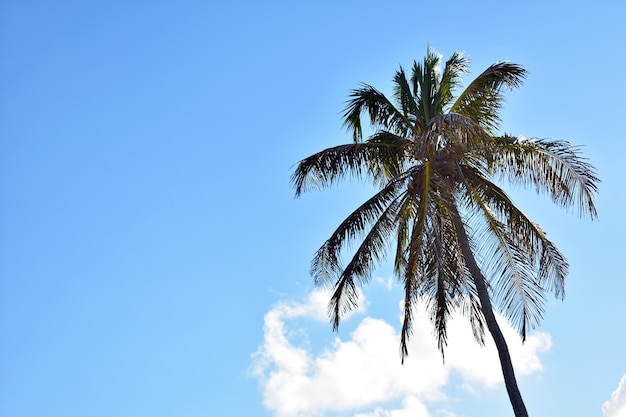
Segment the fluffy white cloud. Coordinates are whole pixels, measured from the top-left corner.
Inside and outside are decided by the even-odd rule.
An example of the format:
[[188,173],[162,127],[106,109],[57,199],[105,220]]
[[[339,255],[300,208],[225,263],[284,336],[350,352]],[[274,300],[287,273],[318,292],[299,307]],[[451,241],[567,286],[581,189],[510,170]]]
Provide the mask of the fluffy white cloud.
[[[408,416],[431,417],[425,403],[439,403],[443,408],[446,397],[443,390],[452,372],[460,376],[467,386],[493,387],[503,381],[494,344],[489,341],[483,349],[475,342],[470,328],[465,319],[454,316],[449,325],[449,347],[446,351],[445,367],[433,339],[431,325],[425,314],[418,314],[414,324],[414,331],[409,348],[410,355],[402,366],[399,359],[399,334],[395,327],[383,320],[364,316],[346,341],[337,337],[317,355],[309,347],[296,344],[293,339],[292,319],[307,318],[327,321],[326,308],[329,294],[322,290],[315,290],[304,303],[279,303],[265,315],[264,342],[254,357],[253,373],[261,382],[265,406],[281,417],[315,416],[333,412],[353,413],[354,417],[401,417]],[[505,333],[518,375],[528,374],[542,370],[537,353],[549,349],[551,342],[548,333],[535,333],[522,345],[511,326],[502,320],[501,325]],[[397,410],[388,404],[400,401],[402,405]],[[441,409],[436,414],[454,416]]]
[[626,373],[622,378],[618,385],[617,389],[612,393],[610,399],[603,404],[602,407],[603,415],[606,417],[626,417]]

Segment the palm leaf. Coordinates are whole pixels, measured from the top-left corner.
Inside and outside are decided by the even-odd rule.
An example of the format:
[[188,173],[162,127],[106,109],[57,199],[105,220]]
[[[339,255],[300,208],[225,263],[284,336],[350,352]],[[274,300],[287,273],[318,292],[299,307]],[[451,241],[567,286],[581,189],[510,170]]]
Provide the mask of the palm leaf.
[[499,126],[500,120],[499,113],[501,109],[504,98],[502,89],[505,87],[511,89],[519,87],[526,75],[526,71],[521,66],[514,64],[503,62],[494,64],[489,67],[474,80],[458,97],[452,106],[449,111],[452,113],[462,114],[480,125],[484,129],[489,132],[495,132]]
[[409,239],[407,262],[405,268],[404,280],[405,294],[403,314],[403,323],[401,331],[401,357],[403,362],[408,353],[408,343],[412,330],[414,304],[417,298],[416,291],[419,287],[416,282],[419,275],[424,273],[423,268],[420,268],[420,258],[422,254],[423,241],[425,237],[423,234],[428,212],[430,185],[431,162],[426,161],[420,170],[411,177],[412,181],[409,187],[409,197],[412,197],[416,202],[416,207],[418,208]]
[[469,59],[461,53],[455,52],[446,63],[441,78],[440,83],[434,102],[435,114],[442,114],[445,108],[453,99],[453,95],[455,88],[459,86],[461,82],[461,75],[469,70],[468,69]]
[[398,209],[402,204],[402,195],[390,203],[386,209],[382,212],[365,237],[349,263],[342,272],[335,285],[333,293],[329,302],[328,309],[334,330],[338,329],[341,317],[357,305],[358,294],[356,290],[355,279],[363,284],[369,280],[371,272],[375,266],[385,255],[389,235],[393,232],[395,226],[394,222]]
[[360,88],[353,90],[349,96],[346,107],[343,113],[344,120],[344,124],[352,134],[355,142],[362,141],[362,133],[361,115],[366,110],[369,116],[371,125],[375,128],[381,128],[392,131],[401,136],[408,136],[413,129],[411,121],[388,100],[386,96],[370,85],[364,84]]
[[593,200],[598,192],[598,185],[600,181],[593,166],[584,158],[579,155],[579,150],[565,141],[554,141],[519,138],[512,143],[508,141],[502,143],[494,157],[494,162],[492,167],[496,173],[505,174],[511,181],[524,185],[534,185],[538,193],[548,192],[554,202],[560,206],[566,208],[577,206],[579,216],[584,217],[588,216],[592,219],[597,219],[597,211]]
[[311,274],[314,278],[316,285],[324,285],[344,274],[341,268],[340,259],[341,250],[351,241],[355,240],[364,233],[374,222],[380,222],[382,218],[389,214],[388,210],[390,206],[398,197],[407,175],[403,174],[394,179],[385,187],[365,202],[348,216],[339,226],[317,252],[311,264]]
[[304,192],[313,189],[320,189],[334,184],[349,174],[355,177],[362,177],[367,174],[375,180],[385,177],[386,173],[395,173],[400,170],[405,151],[396,143],[392,144],[388,138],[400,139],[396,136],[389,134],[386,142],[382,140],[384,135],[375,136],[370,142],[342,145],[326,149],[302,160],[298,165],[291,178],[292,185],[295,189],[296,198]]
[[512,320],[524,339],[527,330],[537,325],[543,316],[544,308],[543,289],[552,289],[557,297],[563,297],[564,282],[568,267],[567,262],[538,225],[530,220],[513,203],[504,191],[471,169],[467,167],[463,168],[465,183],[468,194],[468,208],[476,210],[484,221],[486,234],[482,235],[481,241],[485,242],[481,252],[489,255],[485,262],[491,272],[490,276],[494,278],[493,286],[496,291],[496,298]]

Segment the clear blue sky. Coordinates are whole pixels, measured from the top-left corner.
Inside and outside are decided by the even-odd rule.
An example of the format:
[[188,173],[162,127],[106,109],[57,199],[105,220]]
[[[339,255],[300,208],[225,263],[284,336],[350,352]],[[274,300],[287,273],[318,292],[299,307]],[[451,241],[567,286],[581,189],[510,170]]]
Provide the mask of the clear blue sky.
[[388,94],[394,70],[423,57],[429,44],[446,57],[458,49],[472,57],[472,77],[493,62],[507,60],[524,65],[530,73],[523,87],[509,96],[503,114],[503,130],[516,135],[569,140],[582,148],[602,177],[598,222],[582,221],[530,193],[516,192],[516,201],[541,224],[571,263],[565,302],[549,301],[544,322],[523,349],[515,347],[522,392],[533,417],[562,415],[618,417],[618,401],[626,397],[626,383],[617,388],[626,371],[625,181],[621,169],[626,163],[625,5],[623,1],[431,2],[217,2],[77,1],[45,2],[6,0],[0,3],[0,417],[79,417],[340,416],[383,417],[418,416],[492,417],[513,415],[487,350],[476,350],[460,329],[446,369],[431,351],[429,330],[417,334],[408,365],[400,369],[397,342],[399,295],[384,264],[364,292],[365,304],[335,335],[320,312],[326,299],[314,290],[308,271],[311,256],[343,217],[372,190],[358,181],[295,200],[288,181],[293,165],[316,150],[350,141],[339,117],[349,90],[366,81]]

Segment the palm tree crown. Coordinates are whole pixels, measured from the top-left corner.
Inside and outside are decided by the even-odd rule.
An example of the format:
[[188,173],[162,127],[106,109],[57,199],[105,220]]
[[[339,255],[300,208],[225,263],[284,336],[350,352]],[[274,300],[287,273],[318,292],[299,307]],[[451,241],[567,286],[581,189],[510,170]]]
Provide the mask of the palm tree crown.
[[[496,341],[515,415],[527,415],[517,389],[507,348],[495,319],[492,303],[507,316],[523,338],[543,317],[546,291],[552,291],[558,297],[563,297],[568,265],[566,260],[540,227],[524,214],[497,183],[502,180],[536,188],[564,208],[578,207],[578,215],[597,218],[594,199],[599,181],[592,166],[568,142],[532,139],[497,134],[504,91],[520,86],[527,73],[521,66],[504,62],[491,65],[456,96],[462,75],[468,71],[469,59],[457,52],[441,66],[441,59],[430,47],[423,62],[413,64],[409,78],[402,67],[395,74],[392,101],[372,86],[364,84],[350,94],[344,114],[344,124],[353,134],[353,143],[326,149],[301,161],[291,177],[297,197],[306,190],[327,187],[348,174],[369,178],[380,187],[378,192],[349,215],[317,252],[312,262],[311,271],[316,283],[334,287],[328,309],[335,330],[342,315],[357,305],[358,297],[357,286],[367,283],[373,270],[389,249],[393,249],[395,272],[404,285],[404,313],[401,334],[401,358],[405,360],[416,304],[425,300],[442,355],[446,344],[446,324],[455,309],[469,318],[477,340],[483,343],[485,324]],[[368,115],[374,133],[364,140],[361,117]],[[351,242],[359,242],[346,265],[342,264],[342,253]]]

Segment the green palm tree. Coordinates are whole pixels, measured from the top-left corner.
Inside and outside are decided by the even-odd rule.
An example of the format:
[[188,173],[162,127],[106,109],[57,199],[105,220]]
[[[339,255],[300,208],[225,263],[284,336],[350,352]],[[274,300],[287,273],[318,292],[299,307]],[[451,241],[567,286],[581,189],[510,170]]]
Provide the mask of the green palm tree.
[[[394,263],[396,276],[403,282],[405,296],[400,350],[403,363],[408,353],[407,345],[417,304],[425,301],[442,356],[447,342],[446,327],[452,312],[457,311],[469,319],[477,342],[484,343],[485,325],[495,341],[509,397],[516,417],[528,415],[518,388],[507,344],[496,319],[494,309],[501,311],[517,329],[524,340],[528,331],[538,324],[544,313],[545,293],[550,291],[562,299],[568,263],[543,230],[523,213],[496,182],[502,181],[534,187],[564,208],[576,207],[580,216],[597,217],[594,201],[599,181],[593,168],[569,142],[532,139],[497,134],[504,91],[520,86],[527,72],[521,66],[509,63],[496,63],[485,70],[458,95],[454,94],[470,61],[460,53],[454,53],[441,70],[440,58],[430,47],[422,63],[414,62],[409,79],[401,67],[395,74],[393,101],[371,86],[364,84],[350,94],[344,114],[344,124],[353,133],[354,142],[326,149],[300,161],[291,178],[297,197],[307,190],[327,187],[348,175],[370,178],[380,190],[347,217],[317,252],[311,264],[311,272],[317,285],[332,285],[329,312],[335,331],[342,316],[358,304],[357,286],[368,282],[375,267],[395,245]],[[365,112],[375,133],[364,140],[361,117]],[[346,265],[342,264],[342,253],[351,242],[358,242]]]

